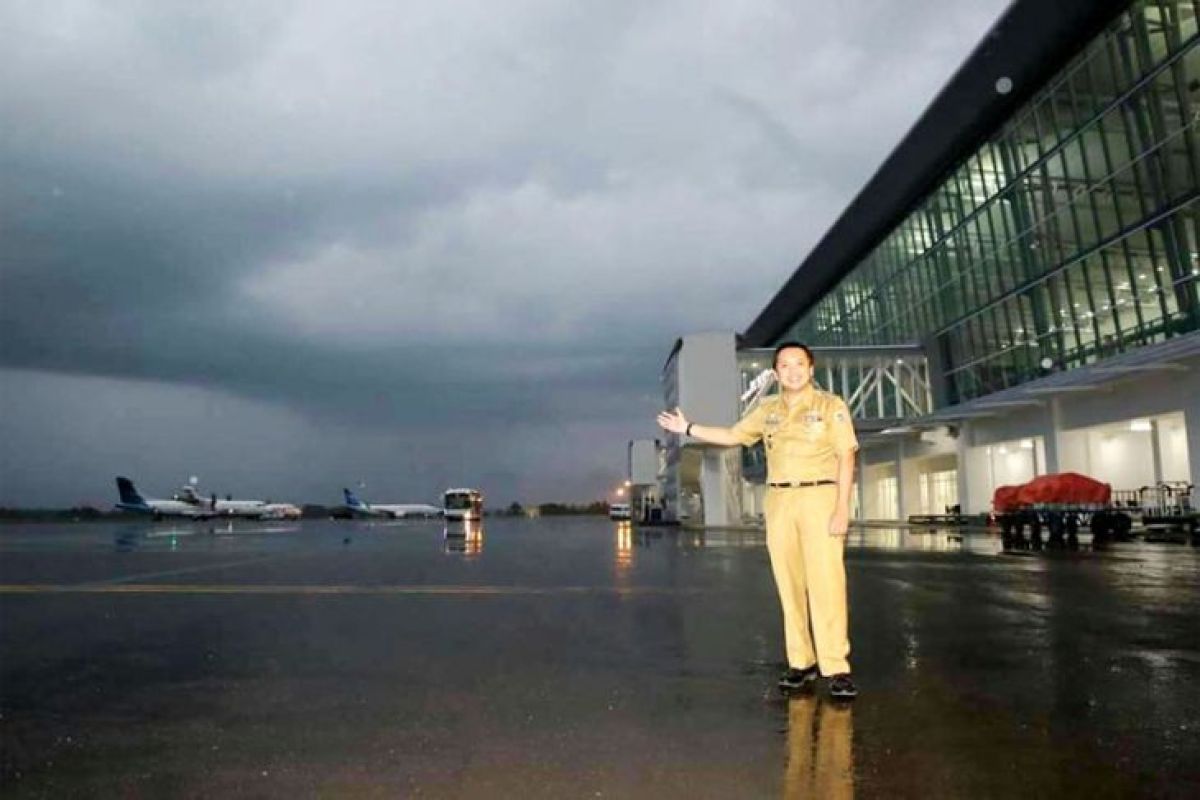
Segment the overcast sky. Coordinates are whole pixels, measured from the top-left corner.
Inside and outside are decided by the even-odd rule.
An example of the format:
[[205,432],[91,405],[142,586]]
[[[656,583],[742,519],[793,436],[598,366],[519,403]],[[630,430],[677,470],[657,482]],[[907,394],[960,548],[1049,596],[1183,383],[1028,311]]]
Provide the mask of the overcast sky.
[[743,330],[761,310],[1003,11],[1003,0],[725,0],[709,3],[646,0],[429,2],[5,0],[0,15],[0,506],[111,505],[114,474],[130,474],[147,495],[164,496],[195,474],[205,490],[304,502],[336,503],[345,484],[378,501],[434,501],[446,485],[479,485],[493,504],[602,498],[623,474],[626,441],[656,435],[660,367],[677,335],[704,330]]

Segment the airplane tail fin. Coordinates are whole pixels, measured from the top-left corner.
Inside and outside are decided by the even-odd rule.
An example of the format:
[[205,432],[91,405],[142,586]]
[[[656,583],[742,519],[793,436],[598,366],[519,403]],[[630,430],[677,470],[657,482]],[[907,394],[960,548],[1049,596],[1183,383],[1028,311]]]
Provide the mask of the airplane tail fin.
[[142,506],[146,505],[145,500],[136,489],[132,481],[126,477],[118,476],[116,481],[121,503],[136,506]]
[[351,490],[347,488],[343,488],[344,500],[346,506],[354,508],[359,508],[363,506],[363,504]]

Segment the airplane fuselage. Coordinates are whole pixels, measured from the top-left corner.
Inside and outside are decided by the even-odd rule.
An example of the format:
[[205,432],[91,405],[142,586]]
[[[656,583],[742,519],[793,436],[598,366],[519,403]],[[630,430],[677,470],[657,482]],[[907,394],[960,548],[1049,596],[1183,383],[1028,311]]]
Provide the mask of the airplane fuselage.
[[148,499],[140,503],[117,502],[116,507],[122,510],[159,517],[182,517],[194,519],[210,519],[213,515],[183,501]]
[[364,502],[348,489],[343,489],[344,501],[344,507],[353,514],[359,516],[392,519],[400,519],[408,517],[436,517],[441,515],[441,509],[431,505],[423,504],[375,504]]
[[179,517],[204,520],[218,517],[256,519],[297,519],[302,515],[299,507],[286,503],[269,503],[265,501],[222,499],[213,496],[205,497],[192,486],[185,486],[172,499],[153,499],[142,497],[131,480],[120,475],[116,480],[120,500],[116,505],[117,509],[159,517]]
[[441,515],[441,510],[431,505],[415,504],[396,504],[380,505],[372,504],[370,507],[372,511],[394,518],[417,517],[435,517]]

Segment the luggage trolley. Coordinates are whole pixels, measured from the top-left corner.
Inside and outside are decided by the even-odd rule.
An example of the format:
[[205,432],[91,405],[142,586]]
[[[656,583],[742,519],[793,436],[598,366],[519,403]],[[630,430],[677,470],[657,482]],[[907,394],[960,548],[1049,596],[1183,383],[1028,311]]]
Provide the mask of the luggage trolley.
[[1129,541],[1132,537],[1132,517],[1124,511],[1105,506],[1076,506],[1057,504],[1039,504],[1020,509],[996,514],[996,520],[1000,528],[1002,545],[1006,549],[1040,549],[1045,546],[1077,548],[1079,544],[1078,536],[1081,529],[1091,532],[1093,545],[1102,545],[1112,541]]
[[1147,537],[1165,538],[1175,534],[1183,534],[1193,545],[1200,544],[1200,513],[1197,509],[1195,487],[1192,483],[1180,482],[1161,482],[1153,486],[1145,486],[1138,490],[1142,508],[1141,522]]
[[1167,538],[1170,534],[1182,534],[1194,545],[1200,545],[1200,519],[1194,485],[1184,482],[1166,482],[1133,490],[1109,490],[1107,485],[1073,473],[1040,477],[1022,486],[997,488],[993,501],[1004,549],[1040,549],[1043,545],[1077,547],[1079,530],[1085,527],[1091,532],[1093,545],[1103,545],[1111,541],[1127,541],[1133,538],[1135,519],[1148,540]]
[[1040,549],[1044,546],[1078,548],[1078,536],[1081,528],[1091,532],[1093,546],[1131,538],[1133,519],[1127,506],[1121,505],[1131,499],[1116,495],[1108,485],[1076,473],[1063,473],[1038,477],[1026,484],[997,488],[993,500],[995,519],[1000,528],[1002,545],[1006,549]]

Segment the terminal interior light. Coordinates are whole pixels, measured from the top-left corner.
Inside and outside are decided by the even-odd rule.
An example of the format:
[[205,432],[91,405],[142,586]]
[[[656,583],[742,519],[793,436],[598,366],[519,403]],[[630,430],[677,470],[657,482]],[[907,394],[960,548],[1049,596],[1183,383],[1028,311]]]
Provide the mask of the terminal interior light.
[[1135,432],[1148,432],[1152,430],[1152,425],[1149,419],[1135,419],[1130,422],[1130,431]]

